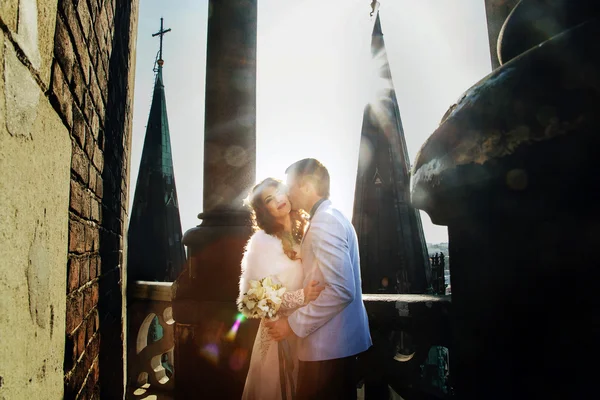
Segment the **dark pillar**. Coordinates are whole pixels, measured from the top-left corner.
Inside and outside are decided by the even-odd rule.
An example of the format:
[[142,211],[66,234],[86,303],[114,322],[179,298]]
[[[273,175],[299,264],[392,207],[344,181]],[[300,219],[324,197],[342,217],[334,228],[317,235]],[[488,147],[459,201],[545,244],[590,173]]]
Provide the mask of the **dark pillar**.
[[210,1],[209,8],[207,59],[204,172],[204,212],[198,217],[203,220],[201,225],[185,233],[183,241],[188,249],[188,268],[177,278],[174,304],[175,334],[175,390],[177,398],[196,398],[202,394],[224,399],[239,399],[243,387],[256,325],[244,322],[235,336],[226,335],[234,325],[237,312],[235,301],[237,296],[240,265],[243,248],[251,232],[248,222],[248,212],[244,211],[242,201],[255,179],[256,46],[257,0],[226,1]]
[[598,112],[600,105],[600,23],[589,14],[589,21],[567,30],[503,65],[468,91],[422,148],[413,168],[412,199],[415,206],[427,212],[434,223],[448,226],[451,259],[453,347],[450,357],[457,398],[464,399],[549,398],[587,398],[597,390],[597,370],[588,363],[599,358],[600,319],[597,283],[600,277],[600,258],[596,255],[600,244],[600,164],[598,160],[600,118]]
[[497,53],[497,43],[500,32],[504,22],[514,7],[520,0],[485,0],[485,4],[488,30],[490,50],[490,54],[492,62],[492,69],[497,69],[500,65]]

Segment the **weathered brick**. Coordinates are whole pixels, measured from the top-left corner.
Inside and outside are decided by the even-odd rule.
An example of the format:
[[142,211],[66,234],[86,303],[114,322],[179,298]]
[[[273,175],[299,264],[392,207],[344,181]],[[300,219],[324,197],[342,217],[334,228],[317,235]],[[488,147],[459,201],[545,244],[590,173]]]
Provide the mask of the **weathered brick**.
[[89,371],[86,383],[86,387],[85,388],[88,395],[88,399],[93,399],[95,389],[98,385],[98,381],[96,377],[95,369],[99,368],[98,367],[98,359],[94,359]]
[[98,175],[97,177],[96,188],[95,192],[97,196],[101,199],[103,198],[103,179],[101,175]]
[[71,80],[75,56],[72,43],[69,34],[68,30],[63,19],[59,16],[56,21],[56,25],[54,47],[55,56],[65,76],[67,83]]
[[59,1],[59,11],[65,19],[65,23],[73,38],[73,47],[78,58],[80,67],[81,67],[87,81],[88,79],[87,72],[89,64],[90,64],[88,51],[81,28],[78,21],[77,14],[72,1]]
[[92,231],[92,237],[93,243],[92,250],[94,251],[98,251],[100,250],[99,237],[99,232],[97,228]]
[[92,290],[91,286],[89,286],[84,289],[83,294],[84,298],[83,305],[83,315],[87,317],[88,314],[92,309],[94,307],[92,294]]
[[92,283],[91,290],[91,292],[93,307],[95,307],[98,305],[99,297],[99,284],[97,280],[96,282]]
[[73,143],[72,148],[72,155],[71,168],[74,173],[87,185],[89,178],[89,160],[81,148],[75,143]]
[[94,153],[95,143],[91,130],[87,130],[86,135],[86,141],[85,152],[88,158],[92,161]]
[[[114,13],[112,9],[112,6],[108,4],[109,3],[108,1],[106,6],[105,5],[106,10],[105,10],[108,23],[107,30],[107,34],[109,39],[114,37]],[[112,44],[112,40],[108,40],[106,45],[112,47],[111,44]],[[111,52],[109,49],[109,56]]]
[[93,365],[91,370],[90,373],[95,383],[99,381],[99,360],[96,360]]
[[103,150],[103,143],[100,142],[101,136],[103,140],[103,134],[101,135],[102,129],[101,131],[100,126],[100,119],[98,115],[95,111],[95,110],[92,112],[91,121],[91,130],[94,137],[98,142],[99,147]]
[[96,331],[98,331],[100,327],[100,321],[99,314],[97,311],[94,316],[95,318],[95,327]]
[[83,253],[85,248],[85,232],[83,224],[76,220],[70,218],[69,225],[69,252]]
[[76,9],[78,17],[82,27],[82,32],[87,42],[88,36],[90,32],[91,24],[91,18],[90,11],[86,0],[80,0],[77,4],[77,9]]
[[101,399],[100,394],[100,386],[98,385],[96,385],[93,390],[93,391],[89,400],[99,400]]
[[97,172],[96,168],[92,165],[90,165],[89,174],[89,179],[88,188],[93,192],[95,192],[96,185],[98,172]]
[[[89,372],[87,380],[85,384],[84,390],[86,394],[86,400],[90,400],[93,399],[93,395],[94,389],[97,383],[94,380],[92,371]],[[93,370],[93,366],[92,364],[92,368]]]
[[108,80],[105,71],[104,67],[100,64],[97,69],[97,73],[99,84],[100,93],[105,103],[106,104],[108,97],[107,89],[108,85]]
[[79,287],[80,267],[80,260],[76,258],[70,258],[68,262],[67,281],[67,293],[71,293]]
[[84,205],[84,201],[83,199],[84,195],[83,190],[80,184],[76,181],[71,180],[70,185],[70,209],[78,215],[82,215],[82,208]]
[[[98,77],[99,88],[101,87],[100,76],[106,76],[105,71],[108,71],[109,62],[107,50],[105,45],[101,45],[103,46],[98,49],[98,58],[96,66],[96,73]],[[100,90],[101,97],[104,98],[105,93]]]
[[101,223],[101,206],[99,202],[95,199],[93,198],[91,202],[91,216],[90,216],[92,220],[98,223]]
[[52,81],[51,85],[52,91],[58,102],[59,112],[69,128],[72,128],[72,97],[63,73],[58,63],[54,62],[52,69]]
[[73,369],[71,374],[66,381],[65,390],[65,399],[74,399],[81,388],[89,371],[89,368],[86,369],[85,361],[85,357],[77,363]]
[[[114,7],[113,2],[112,0],[108,0],[104,2],[104,4],[105,12],[110,25],[112,26],[114,23],[113,18],[114,20]],[[112,37],[112,33],[110,36]]]
[[79,292],[75,292],[67,297],[66,314],[66,333],[70,334],[82,323],[83,317],[83,295]]
[[98,57],[99,47],[98,43],[94,29],[90,29],[89,44],[88,48],[90,57],[90,80],[91,82],[93,72],[94,72],[98,64]]
[[85,250],[86,252],[90,252],[93,250],[93,246],[94,242],[93,235],[94,228],[90,225],[89,224],[85,224]]
[[[113,42],[112,40],[108,40],[106,44],[106,55],[109,62],[112,55],[113,46]],[[113,28],[114,25],[110,24],[109,29],[109,38],[112,38],[114,29]]]
[[93,104],[89,90],[84,94],[84,99],[83,112],[86,119],[86,120],[91,127],[93,132],[94,128],[93,126],[92,115],[94,111],[94,107]]
[[88,282],[90,278],[89,275],[89,260],[88,258],[84,258],[79,260],[79,268],[80,266],[79,275],[79,286],[82,286]]
[[[98,4],[96,0],[87,0],[90,12],[90,14],[92,22],[95,22],[96,18],[98,14]],[[84,1],[86,0],[82,0],[80,1]]]
[[90,400],[88,389],[86,381],[85,383],[84,381],[84,385],[80,392],[78,393],[77,398],[76,400]]
[[77,346],[75,338],[71,335],[66,335],[65,342],[65,355],[63,367],[65,373],[71,371],[75,365],[77,358]]
[[[126,210],[122,207],[120,210],[120,221],[122,222],[126,221],[127,217],[127,215]],[[121,193],[121,204],[127,204],[126,198],[127,199],[126,193],[122,192]]]
[[73,69],[73,76],[70,87],[77,105],[81,107],[84,101],[84,95],[87,89],[86,87],[87,85],[85,79],[84,73],[79,65],[75,65]]
[[96,279],[97,275],[96,263],[97,257],[95,256],[91,256],[89,260],[89,274],[90,280]]
[[88,220],[90,219],[91,195],[88,191],[84,191],[82,199],[81,217],[84,219]]
[[85,143],[86,125],[85,118],[83,114],[79,108],[76,105],[73,109],[73,124],[72,135],[76,140],[80,147],[84,147]]
[[95,308],[90,314],[86,320],[86,343],[90,343],[89,342],[92,338],[96,330],[95,325],[95,313],[96,315],[97,311]]
[[99,47],[99,48],[103,48],[105,46],[106,30],[107,27],[105,14],[101,8],[99,14],[96,19],[94,24],[94,28]]
[[[109,71],[110,62],[110,58],[112,53],[112,45],[111,36],[108,35],[108,30],[107,32],[107,36],[103,50],[103,57],[105,61],[104,68],[105,66],[105,71]],[[124,57],[119,57],[120,59],[124,59]]]
[[96,260],[96,273],[97,277],[100,277],[102,273],[102,259],[101,257],[97,257]]
[[92,364],[99,354],[100,346],[100,335],[96,334],[97,335],[94,335],[91,341],[87,347],[86,352],[87,354],[85,358],[87,359],[86,362],[88,372],[92,368]]
[[104,116],[104,105],[100,90],[98,83],[99,82],[95,79],[93,77],[90,83],[90,89],[95,108],[97,112],[100,116]]
[[77,357],[81,356],[85,350],[86,344],[86,324],[81,324],[73,336],[76,337],[77,347]]
[[100,173],[103,171],[104,165],[104,158],[103,153],[100,149],[99,147],[95,146],[93,157],[93,165],[97,168]]

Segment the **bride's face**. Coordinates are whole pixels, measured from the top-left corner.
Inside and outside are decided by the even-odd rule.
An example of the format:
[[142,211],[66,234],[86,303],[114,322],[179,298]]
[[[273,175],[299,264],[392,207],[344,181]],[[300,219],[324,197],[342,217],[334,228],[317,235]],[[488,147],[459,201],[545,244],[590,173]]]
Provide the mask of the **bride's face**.
[[278,218],[285,216],[289,214],[291,210],[291,205],[289,199],[283,186],[277,187],[270,186],[265,188],[262,192],[261,197],[265,206],[269,212],[273,217]]

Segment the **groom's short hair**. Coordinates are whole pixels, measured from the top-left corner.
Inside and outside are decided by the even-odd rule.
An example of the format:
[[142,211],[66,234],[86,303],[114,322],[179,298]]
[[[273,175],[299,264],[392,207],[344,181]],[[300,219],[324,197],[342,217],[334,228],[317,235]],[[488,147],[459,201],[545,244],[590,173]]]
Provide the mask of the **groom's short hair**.
[[307,158],[296,162],[289,166],[285,171],[286,174],[289,174],[300,180],[307,179],[313,182],[319,196],[325,198],[329,198],[330,194],[330,177],[327,168],[319,161],[313,158]]

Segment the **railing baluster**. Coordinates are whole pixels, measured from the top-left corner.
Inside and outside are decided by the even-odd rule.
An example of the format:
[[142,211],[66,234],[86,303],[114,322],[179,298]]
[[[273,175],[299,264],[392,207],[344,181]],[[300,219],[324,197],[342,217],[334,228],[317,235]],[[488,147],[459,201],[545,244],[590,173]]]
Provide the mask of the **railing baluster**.
[[[174,324],[172,308],[172,282],[158,282],[136,281],[130,286],[128,295],[129,299],[128,314],[129,319],[128,352],[128,372],[129,398],[146,397],[148,391],[173,392],[175,374],[174,367]],[[154,335],[154,341],[148,339]]]

